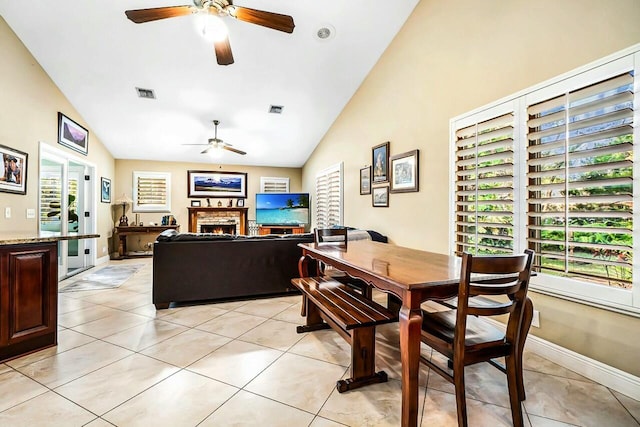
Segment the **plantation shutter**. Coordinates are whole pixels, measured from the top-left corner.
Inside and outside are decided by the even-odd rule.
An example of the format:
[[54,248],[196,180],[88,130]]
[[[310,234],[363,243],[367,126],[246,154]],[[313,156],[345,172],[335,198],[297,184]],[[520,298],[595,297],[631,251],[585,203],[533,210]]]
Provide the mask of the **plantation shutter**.
[[[61,180],[59,176],[52,174],[52,176],[43,176],[40,180],[40,218],[41,226],[47,223],[60,223],[61,215],[61,211],[60,207],[61,203]],[[41,175],[48,175],[45,170]],[[50,232],[55,230],[46,230]],[[61,231],[59,229],[54,231]]]
[[342,165],[338,164],[319,173],[316,177],[316,227],[321,228],[325,228],[342,224]]
[[134,172],[133,195],[133,212],[170,212],[170,174],[159,172]]
[[265,193],[289,193],[289,178],[279,177],[260,177],[260,192]]
[[587,278],[602,284],[631,287],[632,253],[633,171],[632,165],[633,135],[633,75],[629,72],[562,94],[527,107],[528,117],[528,245],[537,253],[535,264],[545,272]]
[[513,151],[514,141],[514,113],[510,112],[490,119],[460,128],[455,130],[456,182],[455,198],[456,222],[455,246],[457,254],[465,251],[476,254],[488,254],[513,253],[514,236],[514,155]]

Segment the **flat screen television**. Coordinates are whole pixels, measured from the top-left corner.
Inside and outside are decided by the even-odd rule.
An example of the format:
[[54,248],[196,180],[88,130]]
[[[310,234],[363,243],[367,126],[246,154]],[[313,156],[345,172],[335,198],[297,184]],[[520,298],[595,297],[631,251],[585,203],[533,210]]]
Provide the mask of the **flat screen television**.
[[310,198],[308,193],[256,193],[256,223],[260,225],[269,225],[273,226],[282,225],[307,225],[310,221]]

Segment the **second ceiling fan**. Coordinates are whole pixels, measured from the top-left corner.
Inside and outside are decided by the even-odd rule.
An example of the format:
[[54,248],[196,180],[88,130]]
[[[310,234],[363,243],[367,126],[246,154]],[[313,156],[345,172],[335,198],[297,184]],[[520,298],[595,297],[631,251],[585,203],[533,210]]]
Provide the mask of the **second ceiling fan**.
[[[217,19],[228,16],[236,19],[287,33],[292,33],[295,26],[291,16],[233,5],[232,0],[193,0],[194,6],[189,5],[130,10],[125,11],[126,17],[135,23],[143,23],[163,19],[193,14],[202,14]],[[219,35],[214,42],[214,47],[218,65],[231,65],[234,61],[228,36],[225,32]]]

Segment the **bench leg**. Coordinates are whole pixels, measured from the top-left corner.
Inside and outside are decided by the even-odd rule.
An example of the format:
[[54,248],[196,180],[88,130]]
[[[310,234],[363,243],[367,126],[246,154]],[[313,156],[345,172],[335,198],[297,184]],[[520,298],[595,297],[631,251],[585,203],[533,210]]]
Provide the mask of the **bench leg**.
[[302,326],[298,326],[296,329],[296,333],[303,333],[330,328],[330,325],[324,322],[320,315],[320,312],[316,305],[308,298],[305,298],[303,302],[303,307],[306,313],[306,324]]
[[369,327],[357,328],[351,331],[351,350],[352,354],[351,377],[345,380],[339,380],[337,383],[337,389],[340,393],[351,390],[371,384],[386,382],[388,378],[385,371],[375,372],[375,327]]

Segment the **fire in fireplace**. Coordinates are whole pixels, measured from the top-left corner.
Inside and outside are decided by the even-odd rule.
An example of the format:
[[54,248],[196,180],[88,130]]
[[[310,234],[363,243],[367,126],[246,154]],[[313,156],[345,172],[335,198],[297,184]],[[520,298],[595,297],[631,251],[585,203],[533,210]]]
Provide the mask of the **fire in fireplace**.
[[236,224],[201,224],[201,233],[226,234],[236,234]]

